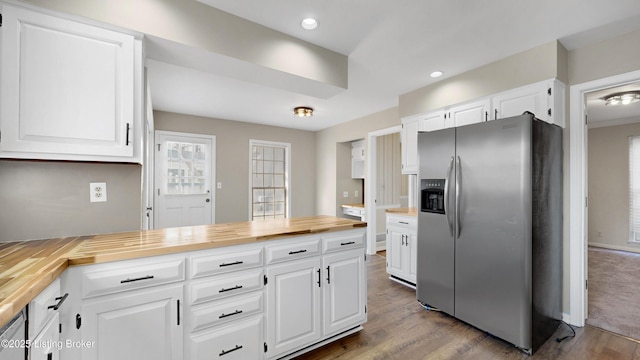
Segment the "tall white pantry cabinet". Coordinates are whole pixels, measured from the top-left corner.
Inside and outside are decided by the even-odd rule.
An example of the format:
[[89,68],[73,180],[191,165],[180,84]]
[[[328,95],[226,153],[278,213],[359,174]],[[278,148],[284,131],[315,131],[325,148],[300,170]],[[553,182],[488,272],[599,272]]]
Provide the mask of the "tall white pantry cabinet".
[[63,15],[29,6],[25,7],[0,2],[0,11],[2,15],[0,69],[0,157],[92,161],[141,162],[143,92],[142,88],[143,68],[142,40],[140,36],[101,26],[80,22]]

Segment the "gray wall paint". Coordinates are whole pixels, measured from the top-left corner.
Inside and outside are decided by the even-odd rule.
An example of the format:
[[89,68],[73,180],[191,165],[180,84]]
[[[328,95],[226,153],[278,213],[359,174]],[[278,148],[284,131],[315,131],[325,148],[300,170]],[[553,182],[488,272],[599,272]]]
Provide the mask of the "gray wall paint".
[[[136,230],[141,228],[141,166],[136,164],[86,163],[43,161],[23,161],[1,160],[0,168],[0,241],[28,240]],[[107,203],[89,203],[89,182],[107,182]]]
[[[216,182],[222,182],[222,189],[216,189],[216,223],[248,221],[249,177],[249,139],[273,141],[291,143],[291,217],[315,215],[316,173],[315,153],[316,149],[316,137],[314,132],[298,130],[233,121],[216,119],[158,111],[154,111],[155,130],[161,130],[216,135]],[[303,118],[294,121],[309,121]]]
[[629,157],[628,137],[632,135],[640,135],[640,123],[589,129],[588,134],[588,189],[589,203],[588,240],[589,244],[627,251],[640,252],[640,246],[628,244],[629,230]]

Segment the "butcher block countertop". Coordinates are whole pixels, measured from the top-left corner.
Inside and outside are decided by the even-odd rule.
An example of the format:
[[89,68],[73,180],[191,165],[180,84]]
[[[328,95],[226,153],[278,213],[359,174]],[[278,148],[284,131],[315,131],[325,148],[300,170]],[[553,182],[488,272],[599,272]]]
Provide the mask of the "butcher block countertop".
[[414,207],[404,207],[402,208],[392,208],[386,209],[386,212],[391,214],[409,216],[417,217],[417,209]]
[[355,228],[366,227],[366,223],[332,216],[315,216],[275,220],[194,226],[65,238],[0,243],[0,326],[4,325],[18,312],[60,275],[68,266],[99,263],[198,250],[245,244],[293,236],[344,230]]

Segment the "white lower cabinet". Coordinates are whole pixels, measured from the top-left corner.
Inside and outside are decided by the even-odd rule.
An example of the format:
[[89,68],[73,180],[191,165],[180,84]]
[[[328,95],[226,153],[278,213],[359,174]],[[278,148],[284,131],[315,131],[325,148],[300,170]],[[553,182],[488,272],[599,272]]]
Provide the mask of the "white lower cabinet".
[[183,333],[181,324],[182,312],[183,285],[179,284],[128,292],[88,301],[82,308],[83,320],[83,327],[82,334],[83,340],[96,345],[82,351],[82,358],[95,360],[125,359],[138,360],[183,359]]
[[[54,320],[44,328],[53,329],[61,324],[60,343],[64,343],[59,358],[67,360],[143,360],[268,359],[289,358],[313,347],[359,330],[366,319],[366,300],[365,233],[364,228],[317,235],[312,235],[184,253],[82,266],[71,266],[61,277],[62,292],[69,294],[60,314],[60,321]],[[59,292],[46,290],[41,297],[60,298]],[[32,359],[41,359],[40,353],[32,353]],[[52,332],[41,330],[47,337]]]
[[55,313],[53,317],[42,329],[38,336],[34,339],[33,344],[29,351],[30,356],[30,360],[60,360],[60,347],[58,344],[60,339],[59,328],[59,314]]
[[[336,233],[324,236],[322,240],[323,253],[298,260],[275,264],[267,267],[266,273],[267,277],[267,358],[272,359],[290,355],[304,348],[357,328],[366,321],[366,273],[364,247],[364,231]],[[297,248],[295,242],[290,242],[291,251]]]
[[268,316],[267,327],[267,341],[268,357],[273,358],[285,353],[290,352],[317,341],[321,338],[322,333],[321,322],[321,288],[322,284],[321,263],[320,256],[301,260],[268,267],[266,272],[268,281],[267,288],[267,312]]
[[324,256],[323,267],[326,277],[326,284],[323,288],[324,311],[323,322],[323,332],[325,336],[331,335],[353,326],[363,323],[366,319],[366,313],[364,304],[366,304],[366,284],[364,255],[362,250],[354,250]]
[[248,319],[231,323],[226,326],[222,326],[212,331],[198,333],[190,335],[190,355],[189,359],[193,360],[206,359],[245,360],[252,359],[261,359],[264,353],[263,344],[263,316],[255,316]]
[[397,280],[406,285],[415,286],[416,282],[417,266],[417,222],[416,218],[411,216],[393,215],[387,214],[387,236],[386,240],[387,258],[387,271],[393,280]]

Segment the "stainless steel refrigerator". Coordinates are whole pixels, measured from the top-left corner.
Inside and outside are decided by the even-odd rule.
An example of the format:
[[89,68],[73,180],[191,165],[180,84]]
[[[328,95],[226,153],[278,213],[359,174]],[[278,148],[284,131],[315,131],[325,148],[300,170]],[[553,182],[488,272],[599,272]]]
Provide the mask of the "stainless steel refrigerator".
[[419,168],[417,299],[422,303],[438,309],[531,353],[546,341],[560,325],[562,300],[562,129],[536,119],[530,113],[525,115],[418,134]]

